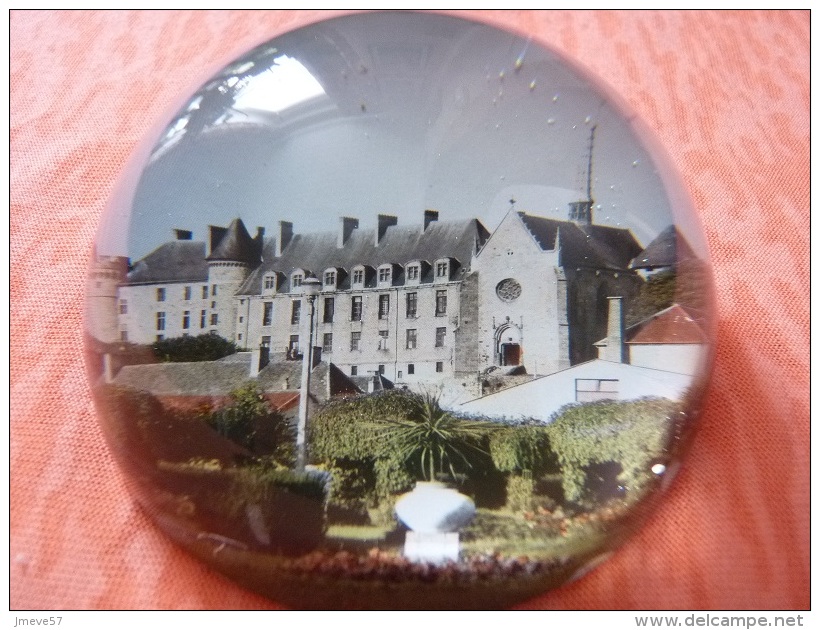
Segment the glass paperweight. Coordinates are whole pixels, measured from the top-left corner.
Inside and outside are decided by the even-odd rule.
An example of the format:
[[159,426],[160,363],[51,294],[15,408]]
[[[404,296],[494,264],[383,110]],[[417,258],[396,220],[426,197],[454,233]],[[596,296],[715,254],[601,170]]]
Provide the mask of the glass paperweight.
[[201,84],[135,157],[100,226],[88,281],[86,331],[89,372],[100,423],[136,501],[168,536],[218,571],[286,605],[315,608],[493,608],[508,606],[584,574],[638,528],[676,471],[690,438],[709,375],[713,344],[712,279],[705,240],[692,206],[663,154],[634,115],[580,67],[526,36],[451,16],[391,11],[338,17],[289,32],[255,48]]

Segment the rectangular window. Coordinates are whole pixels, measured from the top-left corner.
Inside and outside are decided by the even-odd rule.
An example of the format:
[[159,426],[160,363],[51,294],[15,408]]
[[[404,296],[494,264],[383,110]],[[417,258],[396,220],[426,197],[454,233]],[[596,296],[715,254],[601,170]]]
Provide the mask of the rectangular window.
[[391,270],[388,266],[388,268],[383,268],[379,269],[379,282],[381,283],[390,282],[391,278]]
[[183,317],[182,320],[182,328],[186,330],[190,328],[190,311],[184,311]]
[[301,305],[301,300],[292,300],[291,321],[291,325],[298,325],[300,321]]
[[272,326],[273,310],[273,302],[263,302],[263,313],[262,326]]
[[323,338],[323,346],[322,344],[323,353],[332,353],[333,341],[333,337],[332,333],[324,333]]
[[238,320],[240,324],[244,322],[244,316],[239,316]]
[[156,341],[159,342],[164,340],[164,335],[162,334],[157,334],[156,337]]
[[446,331],[446,327],[436,327],[435,343],[435,347],[443,347],[445,344]]
[[385,366],[384,364],[380,364],[378,367],[378,372],[380,375],[384,375],[385,373]]
[[437,317],[446,315],[447,309],[447,290],[437,290],[436,293],[436,299],[435,314]]
[[165,330],[165,324],[166,312],[156,312],[156,330],[161,331]]
[[407,268],[407,280],[417,280],[419,276],[419,266],[414,265]]
[[335,298],[329,297],[324,299],[323,318],[323,323],[332,323],[334,318],[335,306]]
[[350,368],[350,372],[351,376],[356,376],[358,373],[358,368],[356,365],[352,365]]
[[353,274],[353,278],[352,280],[353,284],[363,284],[364,280],[364,271],[360,269],[354,270]]
[[200,328],[205,328],[207,319],[207,311],[205,310],[201,310],[200,319]]
[[213,284],[211,288],[211,296],[216,296],[217,294],[217,288],[218,288],[216,284]]
[[190,300],[192,296],[192,287],[190,286],[185,286],[184,289],[184,300]]
[[271,337],[269,336],[262,336],[260,345],[263,347],[270,348],[271,342]]
[[123,315],[127,314],[128,312],[128,307],[127,300],[122,298],[119,302],[119,313]]
[[593,402],[601,400],[618,400],[619,379],[576,379],[576,402]]
[[120,340],[123,342],[127,342],[128,340],[128,333],[126,330],[122,330],[120,333]]
[[237,336],[237,340],[240,341],[242,341],[243,336],[242,333],[239,333]]
[[211,326],[215,326],[218,325],[218,314],[216,313],[212,313],[210,317],[210,322]]
[[300,352],[299,335],[291,335],[289,339],[288,354],[290,358],[299,358]]
[[406,294],[406,318],[413,318],[417,317],[417,312],[418,294],[414,292]]
[[336,282],[336,272],[330,271],[329,272],[325,272],[324,277],[324,285],[327,287],[331,287],[335,286]]
[[442,373],[443,371],[443,362],[436,362],[436,372],[438,373]]
[[156,291],[156,301],[160,302],[164,302],[166,298],[166,289],[164,288],[157,288]]
[[291,286],[292,290],[301,287],[303,279],[303,276],[300,274],[296,274],[292,276],[292,284]]
[[215,301],[211,301],[210,306],[211,309],[215,309],[216,307],[216,303]]
[[407,371],[408,375],[413,375],[415,372],[415,368],[414,364],[408,364],[407,367]]
[[400,369],[397,373],[397,379],[399,379],[399,380],[403,378],[403,373]]
[[406,349],[415,349],[417,346],[417,329],[406,329]]
[[379,337],[378,350],[388,350],[388,337],[389,333],[387,330],[379,331]]
[[351,321],[361,321],[362,317],[363,306],[362,301],[362,296],[352,296],[351,301]]
[[389,310],[390,296],[385,294],[379,296],[379,319],[387,319],[389,314]]
[[203,286],[202,285],[201,290],[202,299],[207,299],[208,297],[208,288],[207,286]]
[[351,333],[350,348],[351,351],[356,351],[360,349],[361,332],[356,331]]
[[449,264],[446,262],[441,262],[436,264],[436,278],[446,278],[448,275],[448,268]]
[[274,289],[275,280],[274,276],[270,275],[268,275],[264,277],[264,289],[269,290]]

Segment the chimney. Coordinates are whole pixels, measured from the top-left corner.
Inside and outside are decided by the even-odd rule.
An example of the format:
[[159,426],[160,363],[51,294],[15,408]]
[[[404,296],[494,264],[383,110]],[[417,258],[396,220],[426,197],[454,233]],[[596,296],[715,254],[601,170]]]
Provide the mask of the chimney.
[[359,222],[357,218],[347,217],[343,216],[339,218],[339,229],[337,241],[337,248],[343,248],[352,234],[353,231],[359,227]]
[[263,252],[264,245],[264,241],[265,227],[256,227],[256,234],[253,240],[254,240],[255,253],[260,260]]
[[254,348],[251,352],[251,361],[249,377],[252,378],[257,378],[260,372],[269,362],[269,355],[270,347],[261,345]]
[[430,209],[424,211],[424,230],[425,232],[430,223],[438,221],[439,216],[439,212],[434,210],[428,210]]
[[180,241],[187,240],[187,241],[192,240],[192,231],[188,230],[178,229],[174,229],[175,239]]
[[281,257],[283,252],[291,241],[293,236],[293,222],[279,221],[279,236],[276,242],[276,257]]
[[622,307],[622,297],[619,296],[615,297],[608,297],[608,320],[606,344],[599,358],[608,361],[620,363],[625,363],[624,326],[624,321]]
[[104,382],[108,384],[112,383],[114,379],[114,372],[113,359],[110,353],[106,353],[103,357],[103,370]]
[[378,222],[378,225],[375,238],[375,246],[378,246],[387,231],[388,227],[397,225],[397,216],[391,215],[379,214],[377,218]]

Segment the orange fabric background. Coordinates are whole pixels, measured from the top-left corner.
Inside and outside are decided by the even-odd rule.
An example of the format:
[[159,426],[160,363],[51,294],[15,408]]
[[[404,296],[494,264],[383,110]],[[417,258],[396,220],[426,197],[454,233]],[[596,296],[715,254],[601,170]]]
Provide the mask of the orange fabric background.
[[[719,313],[717,356],[713,385],[694,447],[661,510],[613,558],[582,580],[522,604],[526,608],[591,609],[787,609],[809,607],[809,12],[469,12],[465,13],[528,33],[574,58],[612,86],[652,128],[678,168],[702,218],[714,261]],[[275,603],[238,588],[171,545],[133,505],[97,428],[81,357],[81,318],[85,268],[102,210],[132,149],[173,103],[190,93],[216,63],[229,60],[262,40],[328,15],[317,11],[267,12],[12,12],[11,17],[11,251],[10,604],[18,609],[251,609],[279,607]]]

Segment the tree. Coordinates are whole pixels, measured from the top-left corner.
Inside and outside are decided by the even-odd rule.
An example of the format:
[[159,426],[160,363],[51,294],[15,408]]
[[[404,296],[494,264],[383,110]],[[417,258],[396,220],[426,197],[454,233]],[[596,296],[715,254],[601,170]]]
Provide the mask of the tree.
[[382,434],[398,457],[409,465],[410,470],[415,471],[418,477],[431,481],[435,480],[437,473],[449,473],[454,479],[457,475],[457,469],[465,471],[472,467],[471,459],[476,455],[487,455],[481,447],[482,442],[494,426],[487,423],[461,419],[442,409],[436,397],[430,394],[420,396],[408,396],[408,411],[404,416],[371,420],[372,427]]
[[165,339],[155,342],[151,347],[157,359],[163,362],[185,362],[214,361],[235,353],[237,349],[235,344],[216,334],[207,333],[197,336],[180,337]]
[[256,455],[273,457],[274,461],[282,465],[290,465],[293,455],[293,431],[283,416],[273,409],[254,383],[250,382],[230,393],[230,402],[224,407],[205,414],[205,422],[219,434],[248,449]]

